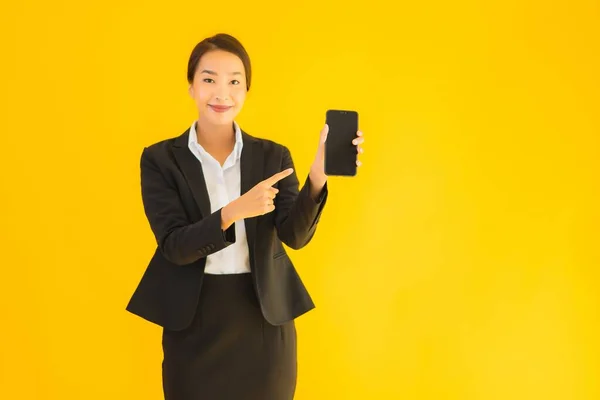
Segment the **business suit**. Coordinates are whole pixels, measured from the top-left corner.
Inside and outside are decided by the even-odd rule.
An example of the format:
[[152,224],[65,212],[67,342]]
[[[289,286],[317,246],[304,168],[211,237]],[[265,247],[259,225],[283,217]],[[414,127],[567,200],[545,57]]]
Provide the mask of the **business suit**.
[[[197,160],[187,149],[189,129],[179,136],[145,147],[140,160],[142,194],[144,209],[157,243],[157,247],[140,282],[126,308],[130,312],[161,326],[168,332],[184,331],[192,326],[198,313],[203,281],[208,277],[204,273],[206,257],[229,246],[236,240],[234,224],[223,232],[221,228],[221,209],[211,213],[209,198],[202,171]],[[270,213],[244,220],[249,249],[252,287],[264,318],[272,326],[284,325],[315,307],[314,303],[281,243],[298,250],[311,241],[327,199],[327,183],[316,201],[310,195],[310,181],[307,177],[301,189],[295,172],[274,185],[279,191],[275,199],[275,210]],[[242,131],[243,147],[241,158],[241,195],[258,183],[278,172],[294,166],[289,150],[284,146],[268,140],[256,138]]]

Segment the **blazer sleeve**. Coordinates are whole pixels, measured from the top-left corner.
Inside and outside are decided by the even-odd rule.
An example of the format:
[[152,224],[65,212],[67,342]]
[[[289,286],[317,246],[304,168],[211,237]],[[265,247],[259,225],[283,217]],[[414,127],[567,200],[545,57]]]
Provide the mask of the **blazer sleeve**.
[[157,242],[160,251],[167,260],[178,265],[184,265],[192,263],[203,257],[219,251],[235,242],[235,223],[224,232],[221,228],[221,209],[218,210],[194,223],[190,223],[175,185],[170,183],[163,174],[149,151],[145,147],[140,159],[141,179],[141,188],[144,211]]
[[[320,218],[328,196],[328,188],[326,182],[316,202],[311,195],[311,185],[309,176],[307,176],[301,189],[299,191],[299,182],[295,170],[293,173],[279,182],[278,185],[279,192],[275,198],[275,223],[279,239],[293,249],[299,249],[307,245],[311,240],[315,233],[318,222]],[[281,170],[295,167],[289,149],[283,145],[283,153]]]

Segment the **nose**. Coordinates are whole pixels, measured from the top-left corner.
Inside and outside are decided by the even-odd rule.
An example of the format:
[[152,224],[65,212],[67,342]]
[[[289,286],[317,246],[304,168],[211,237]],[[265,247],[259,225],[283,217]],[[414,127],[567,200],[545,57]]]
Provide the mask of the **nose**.
[[220,101],[224,101],[224,102],[229,100],[229,91],[224,88],[220,88],[216,93],[216,100]]

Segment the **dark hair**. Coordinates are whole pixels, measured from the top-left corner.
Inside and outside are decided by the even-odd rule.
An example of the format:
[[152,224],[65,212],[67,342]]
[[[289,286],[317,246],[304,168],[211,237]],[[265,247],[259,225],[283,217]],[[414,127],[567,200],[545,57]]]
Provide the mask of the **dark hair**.
[[241,43],[234,37],[228,34],[220,33],[210,37],[206,38],[197,44],[194,48],[190,56],[188,64],[187,77],[188,83],[192,84],[198,64],[202,56],[208,52],[214,50],[223,50],[232,53],[240,58],[244,66],[246,78],[246,86],[248,91],[250,89],[251,79],[251,65],[249,56]]

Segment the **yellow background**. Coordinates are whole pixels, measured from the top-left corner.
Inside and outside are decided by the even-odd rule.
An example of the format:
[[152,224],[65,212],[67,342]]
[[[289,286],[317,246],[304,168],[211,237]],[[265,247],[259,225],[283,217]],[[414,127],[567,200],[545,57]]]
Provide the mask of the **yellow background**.
[[362,166],[356,179],[330,178],[330,198],[313,243],[291,256],[318,307],[297,320],[299,339],[298,400],[315,399],[600,399],[599,293],[600,173],[600,7],[597,1],[408,2],[397,4],[373,1],[231,2],[120,2],[114,1],[10,2],[0,12],[2,64],[1,172],[0,399],[161,399],[161,330],[123,310],[156,246],[142,209],[139,181],[139,159],[143,146],[183,133],[197,115],[193,102],[187,95],[186,70],[190,50],[202,38],[223,31],[239,37],[250,53],[254,67],[253,86],[238,122],[250,133],[289,145],[300,176],[307,174],[327,108],[357,109],[366,140]]

